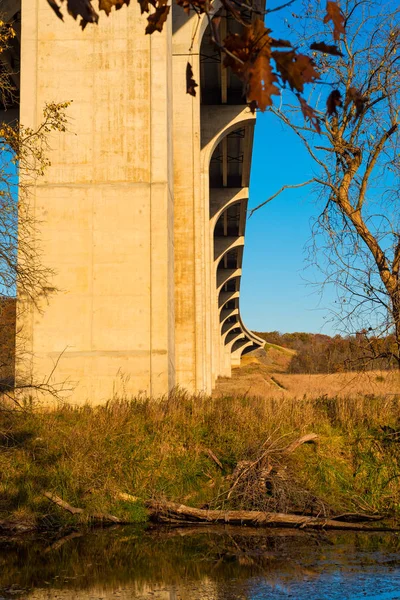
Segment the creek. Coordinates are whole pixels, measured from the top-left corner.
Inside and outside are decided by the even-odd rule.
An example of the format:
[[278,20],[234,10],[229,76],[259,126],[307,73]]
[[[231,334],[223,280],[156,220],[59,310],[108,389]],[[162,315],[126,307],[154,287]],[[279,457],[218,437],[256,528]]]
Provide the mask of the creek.
[[366,600],[400,600],[400,535],[393,533],[312,533],[292,530],[202,526],[195,528],[152,528],[116,527],[85,532],[70,532],[64,536],[50,538],[48,534],[0,540],[0,600],[112,600],[262,600],[291,598],[295,600]]

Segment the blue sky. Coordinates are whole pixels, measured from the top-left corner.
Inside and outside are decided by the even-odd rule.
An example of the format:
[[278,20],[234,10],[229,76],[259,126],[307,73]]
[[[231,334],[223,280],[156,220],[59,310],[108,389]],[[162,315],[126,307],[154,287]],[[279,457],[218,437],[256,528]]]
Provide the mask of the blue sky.
[[[241,313],[246,326],[253,330],[290,332],[296,331],[319,332],[329,334],[335,333],[329,309],[336,297],[334,288],[327,289],[322,297],[314,286],[308,285],[307,281],[321,279],[320,274],[315,269],[307,268],[305,247],[311,232],[310,219],[319,215],[318,205],[315,201],[310,187],[288,190],[254,214],[247,222],[240,301]],[[312,175],[313,162],[294,133],[284,126],[273,114],[266,112],[257,115],[252,161],[249,208],[256,206],[272,195],[283,185],[300,183],[309,179]],[[284,24],[284,17],[290,18],[290,12],[284,11],[268,16],[268,26],[273,29],[273,35],[290,39],[290,34]]]
[[[254,213],[247,223],[241,290],[241,311],[245,324],[251,329],[261,331],[277,330],[283,332],[300,331],[333,333],[328,309],[335,297],[333,288],[322,295],[306,282],[320,277],[315,269],[307,268],[305,247],[311,232],[310,220],[319,214],[318,205],[312,195],[310,186],[293,190],[288,190],[264,207]],[[312,162],[296,136],[281,124],[273,114],[267,112],[257,116],[253,153],[250,187],[250,209],[262,202],[284,185],[299,183],[308,179],[312,173]]]

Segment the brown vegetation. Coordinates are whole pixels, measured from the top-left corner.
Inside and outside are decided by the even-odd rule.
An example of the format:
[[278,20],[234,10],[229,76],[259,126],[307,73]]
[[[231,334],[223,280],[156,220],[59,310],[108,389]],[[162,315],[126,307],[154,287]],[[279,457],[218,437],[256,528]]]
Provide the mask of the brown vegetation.
[[330,336],[323,334],[318,334],[302,332],[286,333],[282,334],[276,330],[272,332],[257,332],[257,335],[267,342],[266,347],[269,353],[276,345],[283,356],[285,350],[292,351],[292,357],[285,370],[291,373],[331,373],[347,371],[376,370],[384,370],[398,368],[397,361],[388,359],[384,354],[389,350],[394,351],[396,344],[394,336],[386,336],[382,338],[367,334],[367,332],[361,332],[356,335],[340,335]]
[[257,358],[245,357],[242,361],[242,366],[233,370],[232,378],[219,378],[214,393],[216,397],[228,395],[249,397],[253,396],[267,398],[281,399],[285,398],[300,399],[305,398],[309,399],[323,397],[347,399],[348,398],[359,399],[368,403],[368,398],[381,397],[384,401],[400,397],[400,374],[396,371],[375,371],[328,374],[293,374],[276,370],[275,366],[262,364]]
[[[157,401],[143,398],[111,401],[107,406],[74,408],[60,407],[45,412],[0,410],[0,520],[22,521],[49,526],[66,522],[90,522],[94,515],[111,515],[123,521],[147,520],[146,503],[151,500],[177,502],[197,508],[215,510],[253,510],[330,517],[335,514],[360,512],[396,516],[400,505],[400,484],[399,479],[400,397],[307,398],[295,399],[281,395],[274,398],[222,397],[214,399],[177,393]],[[70,506],[82,508],[77,514],[71,514],[43,496],[45,491]],[[309,441],[312,432],[315,444],[291,444],[301,438]]]

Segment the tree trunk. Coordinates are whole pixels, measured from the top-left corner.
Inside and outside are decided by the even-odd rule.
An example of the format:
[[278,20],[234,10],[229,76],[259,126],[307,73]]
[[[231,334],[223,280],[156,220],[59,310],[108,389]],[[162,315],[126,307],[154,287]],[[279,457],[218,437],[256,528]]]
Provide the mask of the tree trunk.
[[381,531],[390,531],[394,529],[381,526],[370,526],[357,523],[338,521],[334,519],[304,516],[289,514],[257,511],[207,510],[195,508],[172,502],[162,502],[150,501],[145,503],[153,520],[168,523],[216,523],[255,526],[271,526],[297,528],[330,529]]

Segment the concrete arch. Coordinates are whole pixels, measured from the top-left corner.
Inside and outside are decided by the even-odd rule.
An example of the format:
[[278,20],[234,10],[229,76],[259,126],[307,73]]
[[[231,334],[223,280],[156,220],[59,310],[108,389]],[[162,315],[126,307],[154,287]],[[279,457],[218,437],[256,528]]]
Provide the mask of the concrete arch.
[[242,344],[241,345],[238,341],[238,347],[232,350],[231,358],[231,362],[232,366],[240,366],[241,357],[246,350],[246,348],[248,352],[251,349],[253,349],[253,346],[259,347],[259,345],[250,340],[246,341]]
[[[210,90],[204,96],[204,102],[201,106],[201,141],[200,148],[201,186],[205,209],[208,213],[207,223],[206,250],[211,260],[207,272],[208,285],[215,290],[210,299],[210,310],[212,329],[212,357],[213,381],[219,374],[230,375],[231,363],[231,353],[224,343],[228,334],[235,329],[241,330],[238,334],[242,337],[246,335],[239,322],[239,292],[247,206],[249,194],[248,185],[251,160],[251,149],[256,116],[240,101],[234,104],[229,103],[238,99],[237,90],[229,88],[226,96],[221,90],[221,103],[214,102],[215,69],[205,71],[202,90]],[[235,204],[239,204],[241,208],[234,208],[227,212],[225,221],[216,226],[221,216]],[[207,29],[202,21],[198,49]],[[232,278],[237,280],[236,290],[232,285],[224,287]],[[219,143],[223,142],[215,157],[218,161],[211,161]],[[240,157],[240,169],[237,165]]]
[[214,238],[214,261],[219,263],[221,259],[223,259],[224,255],[236,248],[244,246],[244,236],[240,236],[234,237],[227,236],[223,237]]
[[217,293],[229,280],[236,278],[241,278],[242,272],[242,268],[230,269],[220,269],[217,265]]
[[223,309],[220,313],[220,325],[222,326],[225,321],[230,317],[232,316],[239,315],[239,310],[237,306],[236,308],[228,309]]
[[239,289],[232,291],[221,291],[219,294],[219,302],[218,302],[220,310],[221,310],[226,303],[231,300],[238,299],[239,297]]
[[231,349],[232,353],[233,354],[239,352],[240,352],[240,357],[243,352],[244,349],[250,345],[253,345],[253,341],[248,339],[248,338],[244,332],[242,332],[243,339],[238,339],[233,345]]
[[259,346],[264,347],[265,345],[265,340],[257,336],[252,332],[248,330],[248,328],[244,325],[240,315],[239,314],[239,319],[241,326],[243,330],[249,338],[250,339]]
[[227,340],[227,338],[224,343],[225,343],[225,350],[231,353],[232,354],[234,345],[236,344],[240,344],[242,342],[242,338],[243,338],[243,342],[245,342],[245,336],[244,334],[241,330],[235,334],[233,334],[231,339]]
[[250,125],[254,126],[256,117],[247,106],[229,105],[220,105],[217,112],[214,106],[202,106],[202,120],[205,125],[202,129],[202,147],[201,151],[203,166],[203,170],[208,173],[208,169],[211,158],[214,151],[223,138],[237,129]]
[[214,227],[219,218],[227,208],[239,202],[248,201],[249,193],[248,187],[241,188],[215,188],[210,191],[210,219],[211,223]]
[[[243,210],[244,216],[246,213],[247,205],[248,201],[248,197],[239,197],[235,196],[228,201],[224,206],[219,209],[215,216],[211,220],[211,225],[212,233],[215,233],[215,229],[219,220],[227,210],[233,206],[238,205],[243,205]],[[244,235],[244,222],[241,228]],[[240,223],[239,226],[240,229]]]
[[253,342],[252,346],[248,346],[242,350],[241,357],[243,357],[243,355],[247,354],[252,351],[255,350],[259,349],[260,347],[258,344],[254,343]]
[[225,255],[229,253],[231,250],[238,249],[238,264],[231,270],[235,270],[241,269],[243,249],[244,247],[244,236],[239,237],[234,239],[241,239],[240,243],[232,243],[232,246],[226,249],[214,262],[214,269],[216,273],[217,273],[223,260]]
[[[206,33],[209,22],[206,14],[199,15],[193,13],[189,16],[182,10],[172,5],[173,21],[173,38],[174,52],[178,48],[189,57],[198,54],[200,50],[204,35]],[[222,6],[220,0],[214,0],[211,4],[210,12],[213,19]],[[189,53],[189,47],[193,49]]]
[[238,319],[237,319],[233,322],[226,321],[222,324],[221,329],[221,337],[223,341],[229,333],[230,332],[237,328],[240,328],[240,324]]

